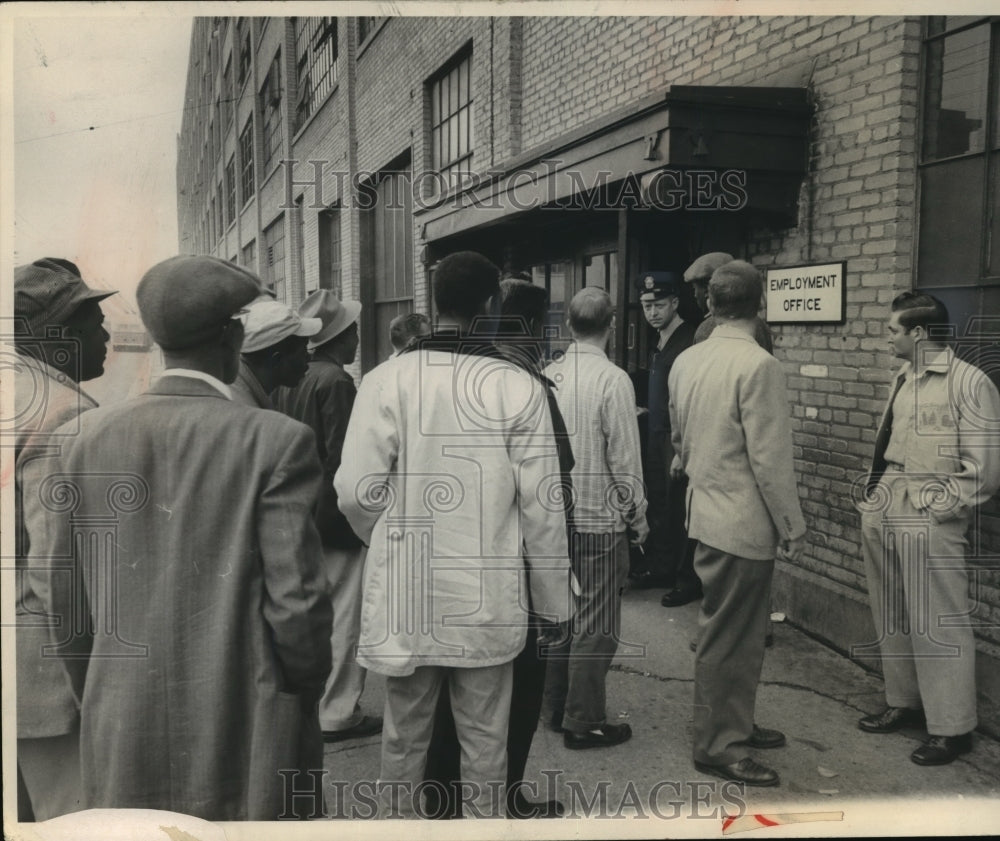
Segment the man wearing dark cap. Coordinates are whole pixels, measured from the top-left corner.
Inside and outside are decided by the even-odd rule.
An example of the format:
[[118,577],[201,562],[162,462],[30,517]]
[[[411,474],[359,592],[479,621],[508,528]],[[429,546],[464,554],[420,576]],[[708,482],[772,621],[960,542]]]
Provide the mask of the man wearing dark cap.
[[434,295],[439,314],[438,332],[367,375],[361,383],[345,439],[342,462],[334,481],[339,503],[356,534],[368,544],[358,660],[365,667],[387,676],[381,767],[383,817],[413,817],[421,813],[420,794],[439,692],[448,691],[460,747],[465,817],[500,817],[503,813],[514,660],[525,645],[528,621],[526,587],[533,611],[555,623],[572,617],[571,576],[562,501],[551,485],[559,482],[559,465],[544,388],[534,377],[502,356],[482,329],[499,299],[499,269],[480,254],[460,251],[443,259],[434,271]]
[[48,643],[48,630],[36,620],[43,611],[41,598],[25,571],[29,542],[23,526],[23,508],[40,505],[35,481],[22,482],[22,473],[31,462],[38,462],[28,474],[39,471],[63,439],[53,435],[55,430],[98,405],[78,385],[103,375],[108,335],[99,301],[115,293],[91,289],[82,279],[76,264],[57,258],[45,258],[15,269],[14,303],[16,351],[19,357],[14,386],[15,416],[18,420],[15,436],[16,558],[19,591],[16,607],[18,774],[30,802],[21,804],[21,819],[44,820],[83,808],[79,769],[79,713],[63,664],[56,658],[42,656],[42,647]]
[[356,663],[356,650],[360,628],[364,547],[337,506],[337,498],[333,488],[333,478],[340,464],[344,438],[356,394],[354,380],[344,369],[355,360],[359,343],[358,320],[362,304],[350,300],[342,302],[331,290],[321,289],[310,294],[297,310],[305,321],[317,321],[321,327],[307,342],[312,355],[300,384],[276,390],[275,399],[277,409],[313,428],[323,471],[323,481],[316,516],[316,522],[323,546],[324,566],[334,619],[332,634],[332,669],[319,705],[319,718],[325,741],[333,742],[376,735],[382,730],[382,718],[363,714],[360,704],[366,681],[366,670]]
[[786,739],[780,732],[757,727],[754,721],[756,692],[764,655],[770,589],[775,557],[795,563],[803,551],[806,529],[799,503],[793,464],[790,416],[782,365],[753,341],[753,323],[763,290],[759,272],[748,263],[733,260],[716,270],[709,285],[710,300],[718,325],[709,339],[680,354],[670,374],[670,409],[675,457],[672,470],[689,476],[689,534],[698,541],[694,565],[704,589],[699,620],[701,633],[696,655],[693,734],[693,759],[697,770],[753,786],[778,785],[778,773],[751,758],[750,750],[782,747]]
[[685,537],[684,530],[684,488],[674,486],[669,475],[669,468],[673,454],[671,446],[668,379],[671,368],[678,355],[693,343],[694,326],[684,321],[678,313],[682,280],[678,273],[648,270],[638,276],[639,302],[647,321],[658,333],[657,345],[650,357],[649,366],[647,446],[645,472],[648,500],[647,515],[650,531],[645,547],[645,569],[633,570],[633,585],[639,587],[657,587],[675,585],[677,567],[683,557]]
[[[56,465],[69,489],[51,488],[52,504],[27,523],[38,570],[47,558],[71,559],[74,576],[49,574],[46,609],[65,620],[51,632],[81,702],[81,762],[85,808],[141,808],[177,811],[210,820],[273,819],[296,812],[285,800],[288,771],[322,769],[322,747],[315,707],[330,667],[330,606],[324,591],[319,540],[312,519],[321,477],[309,428],[276,412],[262,411],[233,402],[228,385],[236,377],[244,327],[237,314],[261,293],[258,278],[233,264],[213,257],[180,256],[159,263],[145,274],[136,293],[145,328],[162,350],[166,371],[144,395],[120,405],[84,413]],[[114,539],[92,542],[75,536],[90,523],[110,521]],[[322,813],[318,794],[306,815]],[[295,789],[310,788],[307,776],[298,776]],[[82,604],[74,601],[74,592],[89,594]]]
[[[692,285],[696,302],[705,317],[696,330],[694,340],[695,344],[709,337],[716,326],[716,320],[709,310],[708,284],[714,271],[723,265],[733,261],[733,256],[724,252],[709,252],[698,257],[684,273],[684,281]],[[773,353],[773,340],[767,325],[758,315],[754,316],[754,340],[769,353]]]

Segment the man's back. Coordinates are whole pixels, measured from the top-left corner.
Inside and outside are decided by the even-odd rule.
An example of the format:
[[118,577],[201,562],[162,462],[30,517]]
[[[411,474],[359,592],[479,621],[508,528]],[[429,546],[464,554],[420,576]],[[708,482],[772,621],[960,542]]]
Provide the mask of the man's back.
[[[320,479],[310,430],[280,414],[252,409],[226,400],[207,383],[169,375],[136,401],[82,415],[79,433],[67,447],[59,466],[81,490],[75,517],[113,515],[113,537],[92,548],[98,565],[81,564],[97,629],[115,628],[93,636],[90,661],[68,661],[78,691],[82,687],[81,749],[89,806],[164,808],[215,819],[267,817],[261,792],[279,783],[271,752],[287,714],[297,715],[297,697],[281,694],[321,686],[329,669],[329,610],[318,565],[319,545],[310,519]],[[63,516],[45,542],[46,555],[69,555],[70,524]],[[69,616],[73,608],[56,594],[58,610]],[[114,604],[100,594],[113,583]]]
[[722,550],[745,558],[773,558],[777,535],[774,522],[795,523],[801,519],[794,475],[788,406],[782,364],[755,343],[753,336],[726,325],[719,325],[709,339],[688,349],[675,361],[670,381],[674,444],[690,482],[690,536]]
[[[407,675],[418,665],[468,666],[507,662],[522,649],[525,634],[527,598],[520,593],[523,568],[522,545],[529,563],[556,568],[554,572],[534,568],[530,580],[534,609],[549,613],[555,604],[565,613],[568,594],[566,535],[561,500],[544,492],[559,485],[559,468],[542,384],[495,353],[468,353],[424,348],[407,352],[377,367],[361,383],[335,484],[341,504],[357,534],[369,542],[359,662],[372,670],[391,675]],[[412,619],[425,623],[420,633],[409,632],[390,612],[405,605],[419,612]],[[385,480],[390,488],[384,493],[377,488]]]

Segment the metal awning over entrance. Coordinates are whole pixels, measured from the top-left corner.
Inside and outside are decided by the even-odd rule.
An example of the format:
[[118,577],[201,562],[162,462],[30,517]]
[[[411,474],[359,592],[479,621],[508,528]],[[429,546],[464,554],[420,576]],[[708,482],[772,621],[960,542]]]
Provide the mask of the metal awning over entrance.
[[644,207],[690,211],[749,211],[767,215],[775,223],[791,226],[796,222],[799,187],[807,170],[810,121],[814,110],[806,87],[726,87],[674,85],[662,94],[538,147],[498,169],[476,176],[434,204],[414,211],[423,242],[429,243],[537,209],[612,209]]

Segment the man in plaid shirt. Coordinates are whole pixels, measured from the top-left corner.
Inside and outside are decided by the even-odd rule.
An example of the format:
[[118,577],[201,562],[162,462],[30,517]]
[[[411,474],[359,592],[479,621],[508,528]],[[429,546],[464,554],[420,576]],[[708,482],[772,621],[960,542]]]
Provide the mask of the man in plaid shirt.
[[635,543],[644,543],[648,532],[634,389],[627,373],[607,358],[606,349],[615,307],[605,290],[588,286],[570,301],[568,325],[575,340],[562,359],[547,366],[545,374],[557,384],[556,397],[567,426],[575,458],[572,480],[576,496],[570,549],[572,564],[582,589],[570,638],[549,654],[548,706],[553,711],[552,726],[563,729],[565,746],[573,750],[617,745],[631,738],[630,725],[607,723],[605,705],[605,677],[618,646],[621,623],[621,595],[627,578],[629,562],[627,529],[633,529]]

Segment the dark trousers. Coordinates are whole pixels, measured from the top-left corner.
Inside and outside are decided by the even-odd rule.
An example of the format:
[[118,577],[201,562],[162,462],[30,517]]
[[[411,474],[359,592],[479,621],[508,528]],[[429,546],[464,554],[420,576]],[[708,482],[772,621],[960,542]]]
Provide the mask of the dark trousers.
[[[540,653],[537,641],[537,629],[534,622],[529,622],[527,639],[523,649],[513,662],[513,683],[507,745],[507,798],[508,808],[522,780],[541,709],[545,680],[546,661]],[[428,785],[426,792],[425,812],[428,816],[442,819],[461,817],[461,810],[457,787],[461,779],[460,764],[460,749],[448,692],[441,692],[436,707],[433,733],[428,750],[424,778],[441,783],[441,787]],[[448,794],[441,799],[442,788]]]
[[[676,586],[691,584],[693,577],[693,553],[688,555],[686,527],[686,498],[688,482],[686,477],[679,480],[670,477],[669,468],[673,455],[673,448],[666,433],[650,433],[644,472],[648,502],[647,515],[650,531],[644,550],[644,569],[632,569],[632,573],[647,571]],[[686,572],[686,577],[682,579],[682,570]]]

